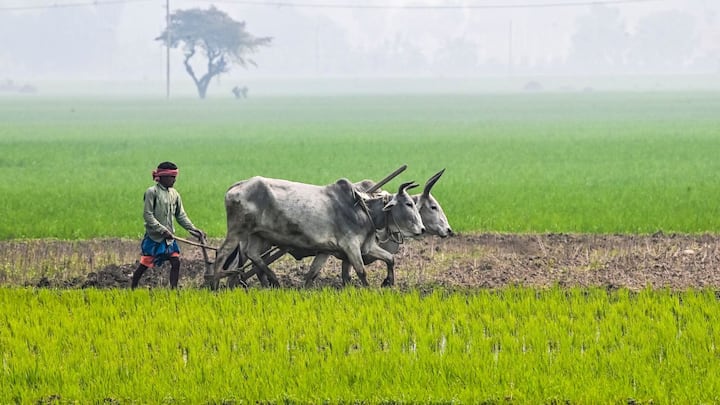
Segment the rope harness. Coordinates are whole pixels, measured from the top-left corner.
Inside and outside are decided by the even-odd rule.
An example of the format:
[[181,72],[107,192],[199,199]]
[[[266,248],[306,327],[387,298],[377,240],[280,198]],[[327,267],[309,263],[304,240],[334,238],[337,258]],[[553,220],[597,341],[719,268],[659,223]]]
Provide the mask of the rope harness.
[[[375,231],[375,236],[379,243],[384,243],[390,241],[400,244],[404,243],[404,238],[401,232],[391,232],[390,227],[390,219],[398,230],[399,226],[395,218],[392,214],[391,210],[388,211],[385,211],[385,227],[384,232],[387,238],[383,239],[378,236],[379,232]],[[356,206],[358,203],[370,220],[371,224],[373,225],[373,229],[378,229],[375,223],[365,200],[360,193],[355,192],[356,200]],[[383,206],[385,206],[393,196],[385,194],[381,197]]]

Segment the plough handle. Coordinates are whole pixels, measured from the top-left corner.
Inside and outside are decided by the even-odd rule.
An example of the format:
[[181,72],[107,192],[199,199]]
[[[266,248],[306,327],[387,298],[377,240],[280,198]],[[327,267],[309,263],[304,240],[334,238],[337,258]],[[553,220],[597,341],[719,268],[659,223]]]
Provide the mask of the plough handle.
[[204,249],[208,249],[216,251],[219,249],[211,246],[208,246],[206,241],[202,241],[206,243],[200,243],[196,242],[183,238],[173,235],[173,239],[191,245],[200,247]]

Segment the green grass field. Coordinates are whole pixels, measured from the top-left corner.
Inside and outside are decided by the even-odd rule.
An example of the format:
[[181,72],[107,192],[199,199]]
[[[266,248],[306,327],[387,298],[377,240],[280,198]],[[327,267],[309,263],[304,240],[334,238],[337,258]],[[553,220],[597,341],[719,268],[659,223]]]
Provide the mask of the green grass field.
[[233,291],[221,294],[199,291],[74,290],[70,291],[0,289],[2,366],[0,370],[0,400],[7,403],[322,403],[716,403],[720,388],[716,297],[712,291],[675,293],[658,291],[608,293],[601,289],[552,289],[544,291],[512,288],[500,291],[405,293],[383,290],[271,290]]
[[720,228],[719,188],[720,93],[667,93],[511,94],[360,97],[257,98],[246,102],[179,100],[173,101],[0,99],[0,196],[0,239],[35,238],[85,239],[102,236],[139,237],[142,233],[142,193],[152,182],[150,171],[162,160],[172,160],[182,168],[177,186],[195,223],[216,237],[225,235],[224,192],[234,182],[257,174],[325,185],[341,177],[379,179],[402,164],[410,166],[390,187],[408,179],[423,182],[442,167],[448,170],[433,192],[443,205],[456,231],[531,232],[650,233],[658,231],[688,233],[717,232]]

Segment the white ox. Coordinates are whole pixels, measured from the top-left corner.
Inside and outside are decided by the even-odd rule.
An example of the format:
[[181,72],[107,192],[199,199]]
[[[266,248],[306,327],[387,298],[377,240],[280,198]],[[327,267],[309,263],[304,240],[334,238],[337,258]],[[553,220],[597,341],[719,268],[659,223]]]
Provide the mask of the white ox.
[[[453,235],[453,231],[441,206],[431,194],[431,190],[445,171],[445,168],[428,179],[421,194],[412,196],[421,216],[422,221],[426,231],[425,235],[432,235],[444,238]],[[403,240],[383,230],[378,231],[379,246],[392,254],[396,254]],[[321,254],[315,257],[305,278],[305,287],[310,286],[315,280],[330,255]],[[344,285],[350,282],[350,262],[342,260],[342,280]],[[388,267],[387,275],[382,285],[391,287],[394,283],[394,273],[392,268]],[[359,190],[368,190],[376,184],[369,179],[355,184]],[[377,260],[377,258],[365,255],[363,261],[365,265],[369,264]]]
[[347,179],[341,179],[325,187],[257,176],[250,179],[236,183],[226,192],[225,201],[227,220],[227,232],[226,239],[218,250],[212,277],[213,285],[217,285],[232,262],[235,254],[239,253],[239,267],[249,259],[274,285],[280,285],[276,276],[263,260],[262,256],[269,244],[300,252],[307,256],[323,254],[333,255],[349,262],[355,269],[362,283],[367,285],[362,255],[370,256],[385,261],[389,269],[394,266],[393,256],[377,244],[376,231],[382,229],[408,237],[418,237],[425,231],[418,209],[407,190],[417,186],[411,182],[401,184],[397,194],[389,196],[370,196],[359,193]]

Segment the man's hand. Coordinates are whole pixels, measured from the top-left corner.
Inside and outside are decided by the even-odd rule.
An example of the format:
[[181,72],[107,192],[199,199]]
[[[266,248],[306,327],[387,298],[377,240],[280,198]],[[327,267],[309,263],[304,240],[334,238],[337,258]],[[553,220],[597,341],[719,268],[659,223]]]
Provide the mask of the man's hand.
[[206,233],[201,230],[196,228],[188,231],[189,233],[200,240],[204,240],[206,237]]
[[162,237],[165,239],[174,239],[174,235],[170,232],[167,230],[162,233]]

